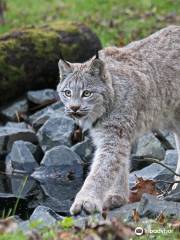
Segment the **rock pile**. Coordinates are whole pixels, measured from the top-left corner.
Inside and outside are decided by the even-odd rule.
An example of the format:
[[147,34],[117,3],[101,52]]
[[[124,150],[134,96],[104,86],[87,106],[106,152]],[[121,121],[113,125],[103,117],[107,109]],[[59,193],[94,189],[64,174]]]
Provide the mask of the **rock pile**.
[[[6,173],[11,176],[11,188],[14,189],[10,194],[11,198],[17,195],[17,191],[22,183],[22,178],[14,177],[14,174],[29,175],[30,177],[23,190],[23,195],[27,201],[27,207],[30,209],[35,209],[30,219],[36,219],[40,216],[44,219],[49,218],[46,224],[53,223],[58,220],[64,218],[54,212],[58,212],[62,215],[68,215],[69,208],[72,202],[74,197],[81,187],[85,178],[95,150],[89,135],[83,136],[79,134],[80,130],[72,119],[64,115],[64,109],[62,103],[58,101],[56,92],[52,89],[47,89],[38,91],[29,91],[24,99],[18,101],[7,107],[2,109],[0,115],[2,120],[0,125],[0,147],[1,165],[5,164]],[[135,184],[136,176],[148,179],[167,181],[173,181],[173,173],[162,166],[155,163],[146,162],[146,157],[157,158],[173,170],[175,170],[177,159],[177,151],[171,147],[165,148],[162,142],[152,133],[148,133],[141,138],[133,145],[131,159],[132,157],[131,170],[129,178],[131,188]],[[165,210],[167,215],[178,216],[180,207],[180,188],[176,189],[163,200],[157,199],[157,197],[146,194],[142,197],[141,201],[137,203],[131,203],[110,212],[110,216],[120,216],[127,219],[131,218],[133,208],[137,208],[141,217],[151,217]],[[174,146],[174,140],[171,133],[163,132],[163,136],[170,143],[165,146]],[[4,191],[0,196],[0,200],[6,199]],[[82,224],[87,221],[87,217],[81,217]],[[143,165],[138,159],[144,155]],[[157,187],[162,188],[161,181]],[[21,225],[25,228],[25,221]],[[78,224],[80,218],[76,219]],[[36,182],[39,183],[38,187]]]

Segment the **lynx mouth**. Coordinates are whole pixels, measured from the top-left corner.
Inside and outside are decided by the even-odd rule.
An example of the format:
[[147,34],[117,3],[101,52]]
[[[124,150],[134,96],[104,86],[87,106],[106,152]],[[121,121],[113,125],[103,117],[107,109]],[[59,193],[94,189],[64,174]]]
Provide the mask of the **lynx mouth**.
[[79,112],[72,112],[67,114],[69,115],[69,116],[77,118],[81,118],[87,115],[87,114]]

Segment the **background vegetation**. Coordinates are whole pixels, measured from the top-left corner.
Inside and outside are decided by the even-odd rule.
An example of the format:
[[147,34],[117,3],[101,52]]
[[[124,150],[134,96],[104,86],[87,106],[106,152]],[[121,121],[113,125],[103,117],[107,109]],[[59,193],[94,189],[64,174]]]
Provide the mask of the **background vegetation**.
[[180,0],[37,0],[6,0],[5,17],[5,24],[0,26],[0,33],[4,33],[14,28],[24,27],[31,25],[45,24],[51,21],[60,19],[77,21],[86,24],[94,30],[100,38],[104,46],[111,45],[116,45],[118,46],[126,44],[131,41],[148,35],[158,29],[171,24],[180,24]]

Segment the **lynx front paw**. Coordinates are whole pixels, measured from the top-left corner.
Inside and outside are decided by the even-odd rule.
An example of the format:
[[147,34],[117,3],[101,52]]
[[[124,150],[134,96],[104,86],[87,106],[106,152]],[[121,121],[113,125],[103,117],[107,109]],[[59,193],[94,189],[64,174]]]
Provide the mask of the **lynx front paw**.
[[102,201],[96,197],[89,196],[88,194],[84,193],[83,196],[77,196],[73,204],[70,209],[70,213],[73,215],[75,215],[79,213],[83,210],[87,213],[89,214],[97,212],[102,212]]
[[125,198],[119,195],[108,195],[108,196],[105,200],[103,205],[103,209],[111,209],[115,208],[120,207],[129,201]]

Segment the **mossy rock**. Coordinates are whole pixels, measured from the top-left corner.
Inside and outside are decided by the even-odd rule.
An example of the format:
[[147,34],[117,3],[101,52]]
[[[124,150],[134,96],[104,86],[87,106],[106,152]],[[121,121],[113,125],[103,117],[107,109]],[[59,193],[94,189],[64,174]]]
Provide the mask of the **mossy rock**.
[[4,35],[0,36],[0,106],[1,106],[14,99],[22,95],[29,89],[38,89],[48,87],[55,87],[58,80],[58,69],[57,65],[61,51],[66,60],[73,62],[82,62],[93,56],[97,50],[101,49],[101,43],[97,37],[90,29],[83,25],[69,22],[60,21],[39,27],[33,27],[14,31]]

